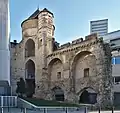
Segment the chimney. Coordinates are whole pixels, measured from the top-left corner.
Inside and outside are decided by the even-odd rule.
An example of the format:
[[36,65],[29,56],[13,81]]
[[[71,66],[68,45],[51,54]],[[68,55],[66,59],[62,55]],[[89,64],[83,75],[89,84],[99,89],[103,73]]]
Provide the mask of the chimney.
[[14,43],[17,43],[17,40],[14,40]]

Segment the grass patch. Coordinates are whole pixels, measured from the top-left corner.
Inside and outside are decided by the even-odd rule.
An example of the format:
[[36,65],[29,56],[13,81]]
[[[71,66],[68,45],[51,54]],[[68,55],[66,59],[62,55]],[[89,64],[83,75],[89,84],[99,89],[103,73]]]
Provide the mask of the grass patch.
[[76,104],[69,103],[61,102],[50,100],[46,100],[34,98],[21,98],[31,103],[32,104],[36,105],[37,106],[43,106],[56,107],[80,107],[80,105]]

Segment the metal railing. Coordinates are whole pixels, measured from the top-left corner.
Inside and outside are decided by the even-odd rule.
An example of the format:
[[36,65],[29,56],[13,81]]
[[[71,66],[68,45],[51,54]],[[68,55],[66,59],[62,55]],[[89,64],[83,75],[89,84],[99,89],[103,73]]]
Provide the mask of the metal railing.
[[0,96],[0,107],[17,107],[17,96]]
[[50,106],[37,106],[23,99],[19,98],[18,97],[19,103],[18,107],[23,109],[21,110],[25,113],[27,112],[25,111],[34,111],[34,113],[40,113],[38,112],[45,113],[57,113],[55,112],[60,113],[64,113],[62,112],[67,113],[88,113],[88,108],[87,110],[88,107],[87,106],[75,107],[65,107],[55,106],[57,107],[53,106],[54,107]]

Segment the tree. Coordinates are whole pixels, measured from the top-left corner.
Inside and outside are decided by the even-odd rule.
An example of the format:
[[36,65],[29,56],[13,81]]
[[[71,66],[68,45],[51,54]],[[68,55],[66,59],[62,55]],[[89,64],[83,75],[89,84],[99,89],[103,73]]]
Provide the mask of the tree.
[[22,98],[23,94],[25,94],[25,82],[23,78],[22,79],[21,77],[19,82],[17,82],[17,87],[16,92],[18,95],[19,93]]

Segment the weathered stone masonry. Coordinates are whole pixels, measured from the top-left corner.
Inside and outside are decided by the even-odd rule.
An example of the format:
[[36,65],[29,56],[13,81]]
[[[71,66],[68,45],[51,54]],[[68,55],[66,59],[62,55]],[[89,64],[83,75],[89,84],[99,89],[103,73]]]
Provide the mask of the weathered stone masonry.
[[85,99],[79,99],[85,97],[80,97],[85,90],[89,92],[97,94],[97,101],[96,105],[100,105],[103,107],[112,105],[112,91],[111,58],[111,54],[110,50],[109,45],[104,43],[102,39],[97,39],[97,34],[93,34],[86,36],[84,41],[82,38],[72,41],[72,43],[68,43],[57,47],[54,37],[54,32],[55,28],[53,24],[53,14],[49,11],[46,8],[41,11],[37,10],[37,11],[22,23],[22,41],[19,43],[11,43],[11,75],[13,88],[13,92],[15,95],[15,87],[16,89],[15,82],[22,76],[27,82],[34,78],[36,86],[35,91],[35,96],[40,98],[49,99],[56,99],[61,97],[55,94],[55,89],[61,90],[64,96],[64,101],[66,101],[78,103],[83,101]]

